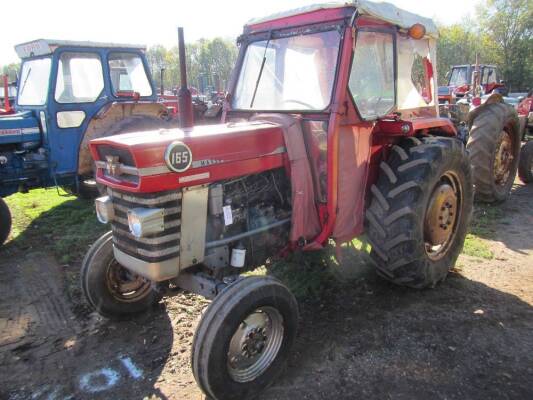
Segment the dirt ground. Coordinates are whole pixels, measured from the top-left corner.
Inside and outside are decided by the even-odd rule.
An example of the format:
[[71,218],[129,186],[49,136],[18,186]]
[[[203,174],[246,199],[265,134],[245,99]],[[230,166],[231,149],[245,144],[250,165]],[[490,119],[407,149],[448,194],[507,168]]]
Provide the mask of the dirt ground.
[[[365,254],[356,252],[338,267],[339,280],[323,291],[320,298],[307,298],[300,301],[301,315],[298,339],[286,373],[257,399],[533,399],[533,188],[517,185],[509,201],[502,205],[502,216],[491,221],[483,239],[494,255],[491,260],[461,255],[457,268],[444,283],[431,290],[417,291],[396,287],[378,278]],[[190,371],[190,347],[194,330],[201,311],[209,303],[193,295],[183,294],[163,300],[153,311],[130,321],[114,322],[99,318],[80,303],[79,292],[69,290],[80,266],[62,266],[49,254],[34,250],[0,253],[0,399],[12,400],[33,399],[203,399]]]

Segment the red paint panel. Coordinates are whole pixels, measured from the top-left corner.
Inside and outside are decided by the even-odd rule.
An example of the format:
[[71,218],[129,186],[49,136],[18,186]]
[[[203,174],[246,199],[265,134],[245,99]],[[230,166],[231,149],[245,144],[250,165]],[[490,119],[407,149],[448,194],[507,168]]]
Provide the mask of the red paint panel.
[[277,19],[251,25],[245,26],[245,33],[252,33],[277,29],[290,28],[317,23],[321,23],[339,20],[351,15],[354,11],[354,7],[344,7],[340,4],[338,8],[331,8],[312,11]]
[[[188,130],[177,129],[163,130],[155,134],[142,132],[107,137],[91,141],[90,147],[94,160],[100,160],[96,149],[100,145],[108,145],[114,147],[127,149],[132,155],[137,168],[165,167],[164,153],[171,142],[178,140],[188,145],[192,152],[193,166],[183,173],[168,172],[163,174],[140,177],[138,185],[103,176],[100,170],[97,175],[99,182],[118,189],[139,192],[149,192],[166,190],[245,175],[283,166],[284,160],[285,144],[283,138],[282,128],[275,123],[257,123],[225,124],[195,127]],[[184,182],[183,178],[192,175],[197,179],[188,178]]]

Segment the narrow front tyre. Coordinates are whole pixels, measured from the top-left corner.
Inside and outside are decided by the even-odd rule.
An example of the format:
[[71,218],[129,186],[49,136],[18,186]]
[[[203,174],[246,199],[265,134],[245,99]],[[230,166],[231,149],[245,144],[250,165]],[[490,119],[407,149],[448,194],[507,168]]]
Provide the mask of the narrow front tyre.
[[6,241],[10,233],[12,224],[12,217],[9,209],[7,205],[4,200],[0,197],[0,247]]
[[159,301],[161,297],[154,283],[126,269],[117,262],[113,252],[112,233],[108,232],[99,238],[89,250],[83,261],[81,271],[81,282],[82,290],[89,304],[100,314],[109,318],[124,318],[144,311]]
[[236,282],[221,292],[208,307],[199,324],[194,338],[192,352],[192,367],[195,378],[201,389],[214,400],[240,399],[253,398],[280,374],[288,356],[296,335],[298,316],[297,304],[295,298],[285,286],[272,277],[247,277]]

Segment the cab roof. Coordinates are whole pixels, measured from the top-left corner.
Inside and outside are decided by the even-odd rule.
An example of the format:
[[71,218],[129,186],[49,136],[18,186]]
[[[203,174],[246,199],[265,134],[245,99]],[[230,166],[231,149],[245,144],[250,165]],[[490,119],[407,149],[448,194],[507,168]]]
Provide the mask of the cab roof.
[[438,30],[436,25],[431,18],[424,17],[399,8],[390,3],[365,0],[349,0],[345,1],[339,0],[329,2],[315,4],[272,14],[267,16],[250,20],[246,25],[249,26],[277,20],[283,18],[334,8],[352,7],[356,9],[360,15],[366,15],[392,24],[404,29],[408,29],[413,25],[417,23],[424,25],[426,29],[426,35],[434,38],[438,38]]
[[15,50],[18,56],[22,59],[26,58],[51,54],[59,47],[74,47],[97,48],[116,48],[142,50],[146,50],[146,46],[142,45],[110,43],[101,42],[81,41],[60,40],[46,39],[38,39],[33,41],[23,43],[15,46]]

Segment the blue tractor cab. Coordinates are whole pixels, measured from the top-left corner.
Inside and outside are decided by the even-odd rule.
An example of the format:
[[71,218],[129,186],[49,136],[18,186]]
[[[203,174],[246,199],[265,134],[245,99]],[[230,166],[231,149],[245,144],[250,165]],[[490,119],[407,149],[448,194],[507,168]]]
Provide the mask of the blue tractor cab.
[[136,125],[142,124],[139,130],[154,127],[166,119],[167,109],[157,101],[157,96],[145,55],[145,47],[136,45],[50,40],[42,39],[14,46],[22,61],[14,114],[0,116],[0,246],[8,236],[11,219],[5,203],[1,198],[16,192],[38,187],[64,186],[81,195],[94,186],[92,161],[87,144],[93,138],[124,132]]

